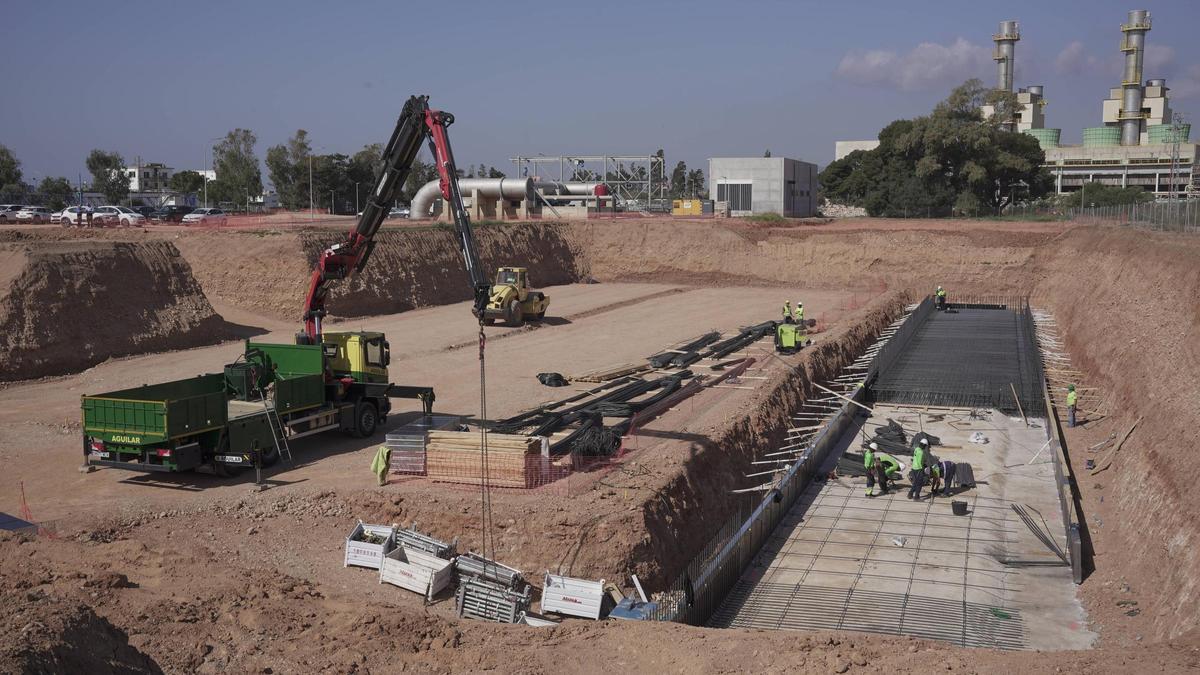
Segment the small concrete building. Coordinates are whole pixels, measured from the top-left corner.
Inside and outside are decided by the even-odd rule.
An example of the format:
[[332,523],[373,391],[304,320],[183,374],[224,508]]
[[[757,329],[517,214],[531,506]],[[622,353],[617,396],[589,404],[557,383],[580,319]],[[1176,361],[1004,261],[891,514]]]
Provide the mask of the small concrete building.
[[809,217],[816,214],[817,168],[815,164],[782,157],[746,157],[742,158],[709,158],[709,195],[718,202],[729,201],[730,215],[739,216],[774,213],[787,217]]

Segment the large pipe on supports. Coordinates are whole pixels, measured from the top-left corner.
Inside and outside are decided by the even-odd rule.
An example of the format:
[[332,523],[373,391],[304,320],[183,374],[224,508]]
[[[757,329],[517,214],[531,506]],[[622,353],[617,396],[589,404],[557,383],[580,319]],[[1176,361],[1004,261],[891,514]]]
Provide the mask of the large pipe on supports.
[[1151,28],[1150,12],[1146,10],[1133,10],[1128,13],[1128,22],[1120,27],[1124,36],[1120,50],[1125,53],[1125,65],[1122,84],[1123,92],[1121,108],[1118,117],[1121,130],[1121,145],[1128,146],[1139,145],[1142,126],[1144,117],[1141,109],[1143,100],[1142,71],[1146,32]]
[[[467,178],[458,180],[459,188],[464,197],[470,197],[474,191],[482,196],[490,198],[499,198],[515,200],[532,198],[533,182],[531,178]],[[426,219],[432,217],[432,210],[434,203],[441,195],[439,180],[434,180],[423,185],[414,196],[411,203],[410,219]]]
[[1020,38],[1018,21],[1013,20],[999,22],[999,32],[993,36],[995,47],[993,58],[997,63],[997,89],[1008,92],[1013,92],[1015,63],[1014,65],[1015,44]]

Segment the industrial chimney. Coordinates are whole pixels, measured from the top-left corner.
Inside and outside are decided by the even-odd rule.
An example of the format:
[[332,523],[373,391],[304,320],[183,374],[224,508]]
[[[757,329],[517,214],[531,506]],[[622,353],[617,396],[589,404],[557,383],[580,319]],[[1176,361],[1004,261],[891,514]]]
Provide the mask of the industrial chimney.
[[1142,111],[1143,97],[1142,78],[1143,60],[1146,34],[1151,28],[1150,12],[1146,10],[1133,10],[1128,13],[1128,22],[1120,27],[1123,34],[1121,50],[1125,55],[1125,65],[1122,86],[1122,102],[1118,118],[1121,131],[1120,143],[1124,146],[1139,145],[1142,124],[1144,117]]
[[1015,43],[1020,40],[1019,28],[1017,20],[999,22],[999,32],[992,37],[995,43],[994,58],[998,65],[997,76],[997,89],[1009,92],[1013,92],[1014,74],[1014,61]]

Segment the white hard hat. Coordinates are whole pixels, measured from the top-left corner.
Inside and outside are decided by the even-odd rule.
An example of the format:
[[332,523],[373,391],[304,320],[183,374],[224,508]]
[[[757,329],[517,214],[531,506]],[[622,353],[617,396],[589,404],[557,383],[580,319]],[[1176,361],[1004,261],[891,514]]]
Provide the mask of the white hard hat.
[[877,450],[879,449],[877,443],[873,442],[871,442],[868,447],[873,450]]
[[928,439],[926,438],[922,438],[919,442],[920,445],[924,445],[925,446],[929,445]]

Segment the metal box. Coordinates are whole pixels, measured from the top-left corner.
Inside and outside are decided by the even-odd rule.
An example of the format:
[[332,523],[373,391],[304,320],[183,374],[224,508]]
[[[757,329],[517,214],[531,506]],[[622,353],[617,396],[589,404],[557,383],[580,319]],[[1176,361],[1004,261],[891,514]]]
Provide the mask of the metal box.
[[514,590],[495,583],[476,578],[469,578],[462,579],[456,594],[456,609],[459,616],[500,623],[519,623],[529,610],[531,598],[528,585],[519,593]]
[[545,576],[541,604],[541,612],[595,619],[601,618],[604,598],[604,580],[596,581],[554,575],[547,572]]
[[[391,552],[396,547],[395,530],[394,526],[365,524],[360,521],[346,539],[344,566],[347,567],[352,565],[376,569],[380,568],[385,555]],[[376,544],[355,540],[365,532],[384,538],[383,544]]]
[[454,569],[452,561],[441,558],[416,550],[409,549],[402,545],[387,553],[383,558],[380,567],[380,583],[388,583],[424,595],[427,602],[431,602],[438,593],[449,586],[452,580]]

